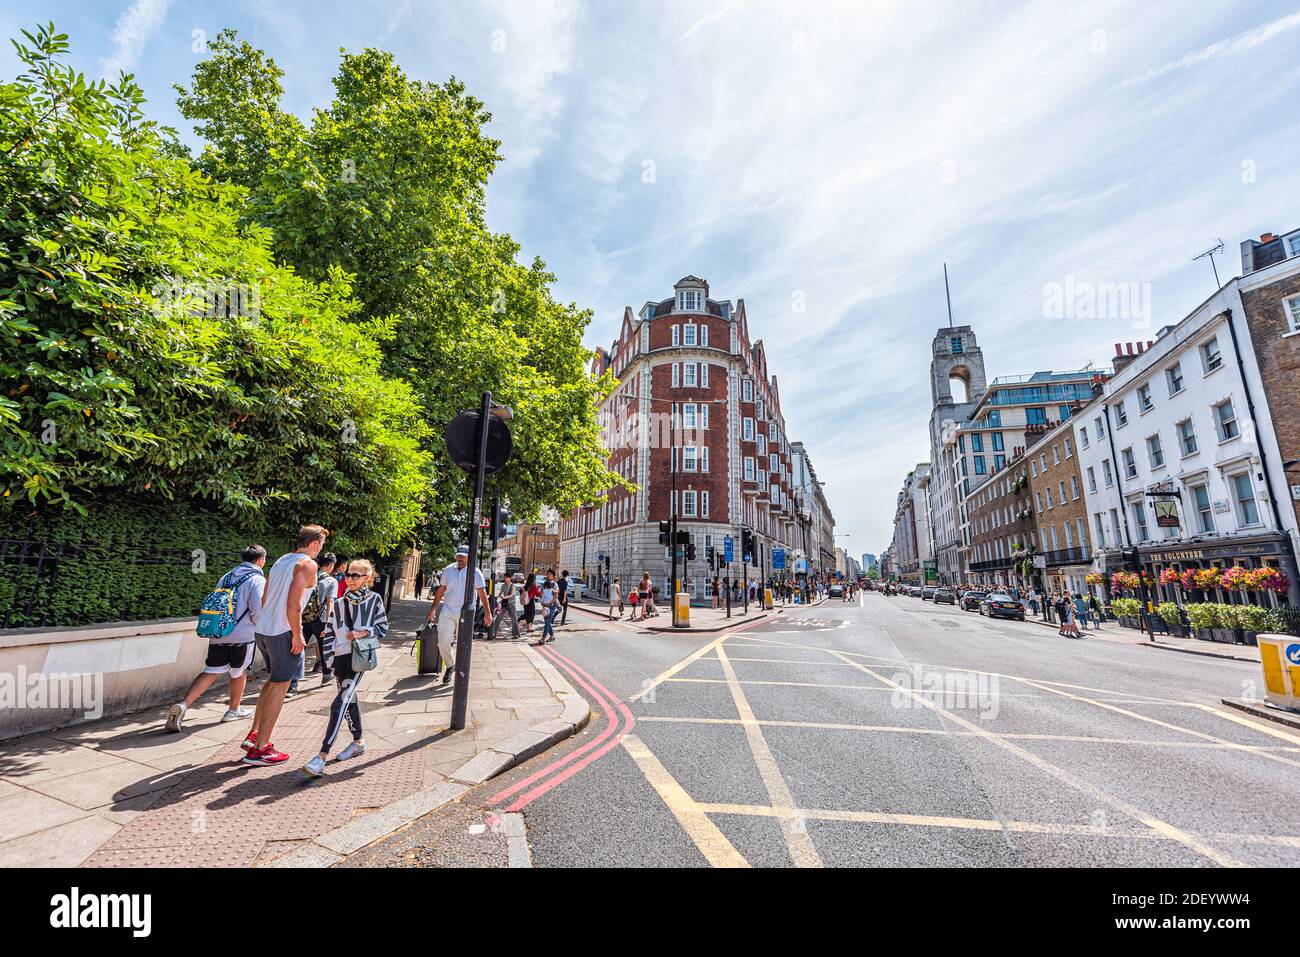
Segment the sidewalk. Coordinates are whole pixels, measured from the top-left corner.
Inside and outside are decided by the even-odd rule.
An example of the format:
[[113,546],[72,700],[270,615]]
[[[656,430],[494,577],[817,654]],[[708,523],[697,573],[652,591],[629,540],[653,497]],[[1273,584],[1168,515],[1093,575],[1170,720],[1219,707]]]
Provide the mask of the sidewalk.
[[[286,702],[275,731],[274,744],[292,756],[284,767],[259,768],[242,765],[240,744],[252,721],[219,722],[226,707],[222,682],[190,710],[182,734],[162,731],[166,707],[0,743],[0,866],[246,866],[267,864],[295,851],[309,863],[330,863],[328,848],[340,842],[362,846],[395,828],[576,732],[589,718],[589,706],[544,658],[522,641],[474,642],[467,729],[449,732],[451,689],[434,676],[418,676],[411,648],[414,630],[427,613],[428,602],[398,601],[391,610],[392,633],[381,649],[379,668],[363,677],[359,694],[368,751],[347,763],[331,762],[324,779],[311,779],[300,768],[319,749],[335,687],[318,688],[319,676],[307,676],[305,692]],[[346,728],[334,753],[346,743]]]
[[[1258,648],[1254,646],[1205,641],[1198,638],[1178,638],[1167,635],[1157,634],[1153,643],[1146,632],[1121,626],[1117,621],[1104,622],[1101,630],[1091,627],[1083,631],[1083,636],[1201,656],[1256,663],[1260,661]],[[1047,622],[1039,617],[1027,614],[1026,621],[1060,630],[1057,622]]]
[[[626,610],[623,619],[615,619],[613,623],[621,622],[626,627],[645,632],[668,632],[679,633],[714,632],[782,612],[792,612],[815,607],[825,602],[825,598],[805,604],[792,604],[785,605],[777,602],[772,610],[763,610],[757,602],[751,602],[747,614],[743,604],[733,604],[729,620],[724,605],[716,609],[704,606],[692,606],[690,610],[690,627],[673,628],[671,608],[660,604],[658,615],[647,620],[633,622],[629,618],[631,606],[625,604]],[[609,622],[607,604],[586,598],[579,601],[570,601],[570,611],[580,610],[594,616],[599,620]]]

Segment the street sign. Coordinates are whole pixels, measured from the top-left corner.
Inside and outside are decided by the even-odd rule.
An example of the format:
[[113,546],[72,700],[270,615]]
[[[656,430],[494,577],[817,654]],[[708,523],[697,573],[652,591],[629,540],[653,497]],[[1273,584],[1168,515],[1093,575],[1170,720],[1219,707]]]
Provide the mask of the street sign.
[[725,561],[729,564],[735,560],[734,553],[734,539],[730,536],[726,536],[724,539],[724,553]]
[[785,566],[785,553],[784,549],[778,548],[773,548],[771,552],[771,566],[773,570],[784,570]]
[[1300,643],[1292,643],[1287,646],[1284,653],[1289,662],[1296,665],[1300,665]]
[[1033,567],[1045,570],[1046,568],[1046,556],[1041,554],[1039,555],[1034,555],[1032,561]]
[[507,555],[505,558],[505,570],[507,574],[512,575],[516,573],[522,573],[522,557],[517,555]]

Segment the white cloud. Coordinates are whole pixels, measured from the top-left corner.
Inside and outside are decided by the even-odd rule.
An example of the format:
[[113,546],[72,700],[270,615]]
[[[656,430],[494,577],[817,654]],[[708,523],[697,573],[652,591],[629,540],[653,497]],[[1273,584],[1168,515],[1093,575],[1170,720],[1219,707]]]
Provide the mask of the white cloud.
[[1146,82],[1174,71],[1185,69],[1213,59],[1243,53],[1269,42],[1285,32],[1300,27],[1300,10],[1289,15],[1251,29],[1188,53],[1174,61],[1125,79],[1123,85],[1128,86]]
[[114,81],[120,71],[133,72],[147,43],[159,32],[173,0],[136,0],[117,18],[112,34],[113,49],[111,54],[99,62],[102,75]]

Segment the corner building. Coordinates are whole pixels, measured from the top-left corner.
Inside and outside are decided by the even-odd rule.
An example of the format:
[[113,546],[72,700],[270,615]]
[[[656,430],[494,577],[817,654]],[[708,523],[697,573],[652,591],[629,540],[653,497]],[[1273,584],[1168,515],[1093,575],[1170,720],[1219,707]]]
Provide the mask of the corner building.
[[[675,284],[672,297],[624,310],[619,335],[608,350],[597,348],[590,370],[596,378],[610,371],[620,383],[599,410],[610,466],[636,489],[612,488],[602,500],[572,511],[561,523],[561,565],[585,579],[592,593],[606,595],[610,580],[620,578],[623,592],[646,571],[666,595],[670,591],[671,556],[659,540],[658,523],[677,513],[680,530],[689,533],[697,557],[678,573],[695,601],[710,598],[709,548],[721,554],[726,535],[735,539],[735,561],[718,572],[719,577],[742,578],[741,527],[753,530],[757,546],[747,571],[749,578],[792,578],[804,545],[796,504],[791,452],[776,376],[770,373],[762,340],[751,341],[744,301],[713,301],[706,281],[689,275]],[[784,559],[784,569],[773,567],[773,558]]]

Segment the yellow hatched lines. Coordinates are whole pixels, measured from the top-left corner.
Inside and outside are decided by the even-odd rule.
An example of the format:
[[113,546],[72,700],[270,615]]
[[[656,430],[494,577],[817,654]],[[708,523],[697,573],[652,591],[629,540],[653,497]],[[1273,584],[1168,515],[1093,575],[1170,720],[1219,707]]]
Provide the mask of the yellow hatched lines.
[[[855,659],[927,667],[919,663],[725,632],[651,680],[630,700],[637,700],[664,682],[727,684],[737,711],[737,718],[682,717],[642,715],[636,720],[742,726],[771,805],[741,805],[695,802],[635,734],[624,739],[624,748],[711,865],[733,867],[749,865],[708,816],[715,813],[769,817],[777,820],[792,858],[797,866],[823,866],[804,825],[807,819],[910,826],[1175,841],[1220,866],[1241,866],[1232,856],[1210,845],[1208,841],[1232,841],[1300,848],[1300,836],[1222,833],[1199,835],[1188,832],[1081,779],[1018,745],[1014,741],[1059,741],[1159,747],[1239,750],[1291,765],[1300,763],[1278,752],[1300,752],[1300,736],[1257,724],[1207,705],[971,669],[961,670],[1016,681],[1036,690],[1100,708],[1194,737],[1196,741],[1145,741],[1123,738],[989,731],[928,699],[935,691],[906,688]],[[875,811],[848,811],[800,808],[796,804],[762,732],[764,726],[869,732],[974,737],[996,746],[1047,775],[1138,822],[1144,829],[1121,830],[1080,825],[903,814]],[[944,719],[948,727],[928,728],[756,719],[744,691],[744,685],[770,685],[879,691],[906,695]],[[1266,747],[1242,744],[1123,708],[1114,703],[1194,707],[1288,742],[1288,746]],[[785,664],[844,665],[866,675],[881,685],[843,685],[812,682],[740,681],[734,669],[733,661]],[[830,656],[832,661],[730,656],[723,646],[733,636],[757,645],[787,647]],[[721,663],[725,679],[679,677],[682,670],[705,658]],[[1121,697],[1095,698],[1073,692],[1090,692]],[[1040,698],[1044,695],[1011,695]]]

